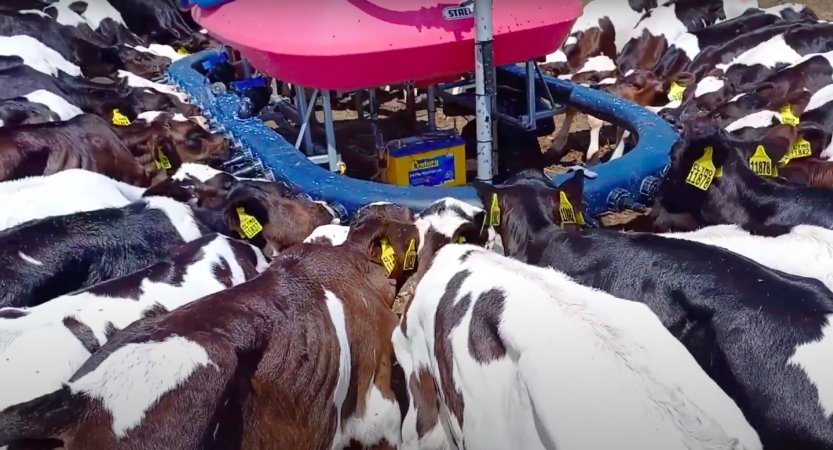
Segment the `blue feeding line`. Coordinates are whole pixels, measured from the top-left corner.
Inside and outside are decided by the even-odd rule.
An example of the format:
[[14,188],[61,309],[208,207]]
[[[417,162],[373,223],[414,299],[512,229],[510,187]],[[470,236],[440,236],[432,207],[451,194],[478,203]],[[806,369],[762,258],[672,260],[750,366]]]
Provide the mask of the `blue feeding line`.
[[241,91],[254,88],[267,86],[267,81],[265,77],[255,77],[242,80],[235,81],[231,83],[233,89],[237,91]]
[[[241,100],[236,94],[229,92],[213,93],[206,79],[191,67],[195,62],[217,57],[218,51],[207,50],[183,58],[169,66],[169,78],[185,91],[212,121],[216,121],[235,139],[262,161],[265,169],[297,191],[306,193],[314,198],[341,205],[350,214],[368,203],[386,201],[403,205],[419,212],[441,197],[453,197],[474,205],[483,206],[472,187],[414,187],[391,185],[355,179],[330,172],[314,164],[291,144],[256,118],[242,119],[238,116]],[[619,159],[593,168],[597,178],[585,180],[585,194],[588,211],[594,216],[613,208],[619,208],[633,204],[643,196],[646,184],[656,185],[656,176],[669,163],[669,151],[678,138],[674,129],[656,115],[628,101],[616,98],[605,93],[546,76],[545,81],[558,101],[563,101],[578,109],[627,128],[638,137],[638,145],[630,153]],[[524,69],[513,66],[499,69],[510,76],[525,74]],[[553,179],[557,185],[565,181],[570,175],[559,175]]]

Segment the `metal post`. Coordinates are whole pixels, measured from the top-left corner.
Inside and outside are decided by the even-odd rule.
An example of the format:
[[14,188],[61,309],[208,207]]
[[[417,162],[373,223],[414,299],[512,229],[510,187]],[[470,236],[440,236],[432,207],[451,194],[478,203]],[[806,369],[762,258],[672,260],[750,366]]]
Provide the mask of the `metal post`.
[[377,152],[384,148],[384,139],[378,124],[378,106],[376,92],[376,88],[371,88],[369,91],[369,103],[371,126],[371,131],[374,138],[374,142]]
[[[296,140],[295,145],[296,149],[300,148],[301,140],[309,137],[309,123],[311,115],[315,108],[314,107],[307,108],[303,116],[303,121],[299,131],[299,134]],[[319,91],[317,87],[313,93],[310,102],[311,105],[315,105]],[[306,147],[307,155],[311,152],[313,147],[310,142],[310,145]]]
[[[307,112],[307,101],[305,88],[301,86],[295,85],[296,101],[299,117],[305,117],[305,122],[307,122],[310,115]],[[304,151],[309,155],[314,149],[310,130],[308,126],[304,127],[307,123],[302,124],[302,128],[304,143]],[[314,98],[309,109],[314,110]]]
[[324,112],[326,142],[329,166],[330,172],[337,172],[339,168],[339,156],[336,149],[333,119],[330,91],[325,89],[322,96]]
[[526,123],[524,124],[527,130],[535,130],[537,126],[536,107],[536,85],[535,70],[536,64],[532,61],[527,61],[526,64],[527,100],[527,116]]
[[428,122],[428,126],[430,131],[436,131],[436,110],[435,87],[431,84],[427,89],[427,100]]
[[491,183],[493,176],[492,107],[495,94],[495,84],[493,62],[492,0],[474,0],[475,26],[475,56],[476,60],[475,71],[476,122],[477,134],[477,178],[481,181]]

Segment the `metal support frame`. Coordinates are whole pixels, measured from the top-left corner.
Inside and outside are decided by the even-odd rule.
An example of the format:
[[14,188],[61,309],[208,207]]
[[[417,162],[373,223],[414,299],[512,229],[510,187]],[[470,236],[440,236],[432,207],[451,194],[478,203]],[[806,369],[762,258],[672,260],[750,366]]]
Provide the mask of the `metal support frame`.
[[527,115],[524,119],[524,125],[527,130],[534,130],[537,128],[536,99],[536,89],[535,68],[536,64],[532,61],[525,62],[526,70],[527,105]]
[[428,126],[430,131],[437,131],[436,120],[436,97],[434,84],[427,87],[427,104],[428,122]]
[[477,141],[477,177],[481,182],[491,183],[494,171],[493,156],[493,118],[492,114],[496,89],[495,74],[493,64],[493,25],[492,20],[493,4],[492,0],[474,0],[475,26],[475,89]]
[[371,128],[371,132],[374,138],[375,149],[379,152],[384,148],[384,138],[378,124],[378,105],[376,88],[369,88],[369,97],[368,95],[370,118]]
[[[299,110],[299,114],[302,114],[303,119],[295,145],[296,149],[300,148],[301,141],[304,140],[305,150],[308,155],[312,152],[314,148],[311,138],[311,134],[309,128],[309,123],[319,92],[319,88],[314,90],[310,100],[311,107],[307,108],[304,88],[296,85],[296,90],[301,90],[298,96]],[[302,112],[301,106],[303,106],[303,114]]]
[[340,157],[336,149],[335,135],[334,131],[333,116],[330,91],[325,89],[323,92],[322,98],[324,113],[327,155],[328,155],[329,169],[332,172],[337,172],[339,168]]
[[[314,149],[311,133],[308,124],[311,114],[307,111],[313,111],[318,91],[318,89],[315,90],[311,100],[309,110],[306,95],[305,87],[294,85],[296,96],[296,108],[297,106],[299,116],[303,117],[304,120],[301,126],[301,132],[299,135],[299,140],[303,135],[304,149],[307,155],[311,154]],[[299,148],[299,142],[296,142],[295,148]]]

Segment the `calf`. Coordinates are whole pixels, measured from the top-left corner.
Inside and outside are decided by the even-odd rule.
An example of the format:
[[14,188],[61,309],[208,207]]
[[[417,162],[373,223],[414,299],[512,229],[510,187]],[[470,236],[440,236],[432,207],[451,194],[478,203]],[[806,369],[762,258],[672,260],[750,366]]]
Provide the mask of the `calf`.
[[169,44],[188,40],[195,31],[183,18],[174,2],[167,0],[110,0],[112,5],[121,13],[130,29],[150,42]]
[[[4,391],[0,398],[0,411],[17,404],[24,403],[60,388],[87,359],[115,333],[143,317],[161,314],[187,304],[201,297],[215,293],[247,281],[266,269],[267,263],[261,252],[249,245],[220,235],[209,234],[182,246],[172,257],[120,278],[111,280],[71,294],[56,298],[45,304],[32,308],[0,308],[0,362],[0,381],[17,389]],[[38,354],[39,358],[25,358],[19,349]]]
[[[552,207],[542,207],[553,194],[544,190],[535,198],[514,186],[488,188],[480,185],[483,200],[497,196],[501,214],[499,230],[508,248],[518,249],[512,255],[530,264],[554,268],[577,282],[621,298],[646,304],[659,318],[667,329],[682,342],[704,370],[735,402],[758,433],[765,448],[832,448],[833,431],[827,394],[833,387],[821,371],[831,356],[826,354],[829,319],[833,309],[833,293],[817,280],[790,275],[761,265],[722,248],[649,234],[628,234],[607,230],[576,230],[572,227],[562,230],[552,219]],[[723,179],[730,177],[725,165]],[[535,227],[517,225],[535,223]],[[615,261],[628,261],[625,266]]]
[[[636,448],[686,449],[695,447],[761,449],[760,440],[736,406],[702,370],[682,345],[670,336],[650,310],[639,303],[627,301],[579,285],[556,271],[529,266],[469,245],[453,245],[440,250],[417,285],[415,296],[392,338],[396,355],[405,372],[412,399],[403,424],[403,447],[409,449],[484,448],[554,448],[570,450]],[[605,429],[601,435],[590,430]]]
[[[419,235],[414,224],[369,221],[354,225],[346,242],[338,247],[302,244],[282,252],[262,274],[246,283],[206,297],[164,315],[143,319],[117,333],[78,370],[64,387],[23,405],[13,406],[0,413],[0,445],[16,440],[60,437],[67,449],[88,448],[136,449],[159,446],[169,449],[210,448],[302,448],[393,447],[399,445],[401,418],[408,402],[403,372],[394,359],[390,337],[397,319],[387,306],[395,294],[392,282],[402,277]],[[150,388],[143,397],[124,398],[124,387],[138,382]],[[58,422],[34,412],[42,407],[61,413]]]
[[[778,181],[756,175],[749,167],[749,154],[757,145],[734,138],[707,119],[693,122],[687,125],[681,139],[673,148],[670,168],[661,186],[652,213],[655,217],[658,230],[693,230],[707,225],[736,224],[747,230],[764,229],[777,230],[803,224],[829,228],[833,227],[833,201],[826,189],[789,186]],[[765,148],[772,164],[781,159],[797,135],[796,129],[787,139],[786,144]]]
[[108,1],[80,0],[56,0],[56,4],[68,8],[82,17],[88,23],[90,27],[111,44],[120,44],[141,45],[145,43],[128,29],[122,16]]
[[21,125],[38,124],[52,122],[60,120],[58,116],[45,105],[28,101],[23,97],[18,99],[4,100],[0,101],[0,127],[13,127]]
[[60,54],[54,50],[48,47],[36,39],[26,35],[17,35],[15,36],[0,36],[0,55],[7,56],[17,56],[22,58],[24,64],[38,71],[51,76],[57,76],[61,71],[72,76],[82,76],[81,68],[67,60]]
[[90,115],[82,115],[65,122],[22,126],[15,128],[0,128],[0,180],[12,180],[31,176],[48,175],[71,168],[80,168],[100,173],[120,181],[139,186],[147,186],[149,182],[148,174],[102,118]]
[[[176,245],[193,240],[208,232],[219,232],[226,235],[238,235],[270,254],[301,242],[315,227],[333,221],[332,217],[324,207],[307,200],[281,196],[270,183],[242,184],[232,190],[221,206],[210,209],[190,207],[168,198],[148,197],[127,206],[46,218],[3,231],[0,235],[0,263],[0,282],[11,287],[0,293],[0,306],[35,306],[58,296],[110,279],[122,276],[169,256]],[[50,236],[45,242],[41,236]]]
[[[4,230],[31,220],[101,209],[122,207],[141,199],[144,189],[122,183],[100,174],[80,169],[70,169],[47,176],[38,176],[0,183],[0,202],[3,206],[0,216],[0,230]],[[63,200],[54,201],[59,198]]]
[[215,166],[219,166],[230,157],[230,148],[224,136],[217,134],[212,134],[195,121],[187,120],[183,121],[171,119],[167,120],[163,119],[150,122],[137,122],[125,127],[113,127],[113,131],[130,150],[134,156],[140,157],[144,155],[152,154],[153,149],[149,145],[155,145],[157,141],[170,140],[180,163],[190,163],[199,162]]
[[[357,210],[352,219],[355,223],[367,220],[371,217],[381,221],[397,221],[406,223],[414,221],[414,214],[406,207],[387,202],[369,203]],[[327,224],[318,227],[308,236],[304,240],[305,243],[312,243],[322,245],[336,246],[341,245],[345,242],[349,233],[350,227],[336,224]]]

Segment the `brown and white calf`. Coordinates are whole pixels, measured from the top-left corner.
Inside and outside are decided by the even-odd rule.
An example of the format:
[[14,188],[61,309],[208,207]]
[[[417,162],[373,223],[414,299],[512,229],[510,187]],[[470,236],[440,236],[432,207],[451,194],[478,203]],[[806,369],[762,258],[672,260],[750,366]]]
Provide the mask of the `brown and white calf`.
[[281,253],[266,271],[251,281],[204,298],[162,316],[146,318],[122,330],[89,359],[62,389],[0,413],[0,446],[13,440],[58,437],[68,449],[95,448],[121,449],[264,448],[310,449],[343,448],[357,444],[368,447],[392,448],[400,443],[400,424],[408,402],[402,370],[394,361],[390,335],[398,320],[388,307],[395,295],[394,282],[405,275],[421,238],[414,223],[381,222],[371,219],[354,225],[345,244],[335,247],[302,243]]
[[7,386],[16,386],[0,393],[0,411],[17,404],[24,403],[60,388],[91,355],[119,330],[144,317],[161,314],[180,307],[206,295],[223,290],[247,281],[266,269],[267,263],[261,252],[248,244],[215,234],[209,234],[184,245],[170,258],[128,275],[93,286],[84,290],[56,298],[47,303],[31,308],[0,308],[0,382]]

